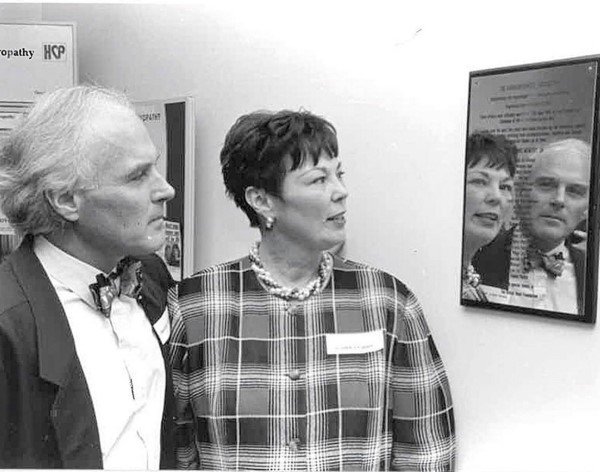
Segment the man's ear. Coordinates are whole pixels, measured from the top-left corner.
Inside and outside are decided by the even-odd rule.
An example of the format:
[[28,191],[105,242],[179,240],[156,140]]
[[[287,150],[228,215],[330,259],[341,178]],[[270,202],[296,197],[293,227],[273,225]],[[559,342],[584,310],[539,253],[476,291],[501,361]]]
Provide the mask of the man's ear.
[[245,189],[245,197],[246,201],[263,220],[269,218],[274,218],[275,216],[274,212],[273,197],[267,193],[264,189],[257,188],[252,186],[250,186]]
[[79,208],[77,195],[70,191],[62,191],[48,190],[43,192],[46,199],[55,212],[61,216],[67,221],[74,222],[79,219]]

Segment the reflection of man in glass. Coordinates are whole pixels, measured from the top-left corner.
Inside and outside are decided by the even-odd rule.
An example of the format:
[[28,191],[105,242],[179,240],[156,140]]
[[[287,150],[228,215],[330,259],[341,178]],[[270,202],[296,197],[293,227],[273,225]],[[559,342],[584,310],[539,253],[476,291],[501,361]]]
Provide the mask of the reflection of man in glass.
[[587,219],[591,148],[588,144],[578,139],[567,139],[548,145],[533,155],[531,170],[517,181],[517,213],[521,222],[516,231],[521,231],[524,238],[519,257],[514,257],[519,249],[515,244],[517,234],[513,237],[512,260],[518,262],[518,271],[511,270],[511,290],[522,293],[514,298],[514,304],[555,311],[575,314],[582,309],[585,255],[585,250],[571,245],[571,237],[576,228]]
[[181,252],[178,244],[174,242],[171,252],[171,257],[170,264],[179,268],[181,256]]
[[543,251],[550,251],[564,243],[565,240],[587,216],[590,165],[589,160],[589,146],[581,141],[572,139],[560,142],[547,147],[539,156],[532,169],[529,179],[531,187],[527,186],[524,190],[525,195],[529,194],[530,205],[529,212],[523,216],[522,224],[527,231],[536,247]]
[[171,264],[172,252],[172,248],[171,244],[167,243],[164,248],[164,259],[167,264]]

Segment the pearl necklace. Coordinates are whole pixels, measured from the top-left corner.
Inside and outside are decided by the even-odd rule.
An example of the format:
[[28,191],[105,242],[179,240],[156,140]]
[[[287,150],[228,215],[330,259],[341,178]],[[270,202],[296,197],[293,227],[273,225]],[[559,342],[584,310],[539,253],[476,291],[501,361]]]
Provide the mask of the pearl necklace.
[[317,276],[313,279],[303,288],[291,288],[282,286],[281,284],[274,280],[273,276],[266,270],[259,257],[259,243],[255,242],[251,248],[249,256],[252,263],[252,268],[260,281],[268,292],[287,301],[293,300],[297,301],[301,301],[305,300],[322,289],[330,277],[333,265],[333,258],[328,252],[323,252],[319,266]]
[[469,264],[463,274],[463,277],[467,283],[473,287],[477,287],[480,284],[481,278],[480,274],[477,273],[474,268],[472,264]]

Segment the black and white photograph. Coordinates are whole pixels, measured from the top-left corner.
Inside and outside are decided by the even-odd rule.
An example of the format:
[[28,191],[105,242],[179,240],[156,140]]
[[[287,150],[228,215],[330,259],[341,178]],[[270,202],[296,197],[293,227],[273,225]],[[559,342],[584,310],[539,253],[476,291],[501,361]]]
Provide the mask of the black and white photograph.
[[558,6],[532,1],[356,0],[239,0],[0,2],[0,470],[106,470],[506,472],[594,472],[599,469],[597,426],[600,422],[600,330],[597,320],[599,217],[600,3],[576,0]]

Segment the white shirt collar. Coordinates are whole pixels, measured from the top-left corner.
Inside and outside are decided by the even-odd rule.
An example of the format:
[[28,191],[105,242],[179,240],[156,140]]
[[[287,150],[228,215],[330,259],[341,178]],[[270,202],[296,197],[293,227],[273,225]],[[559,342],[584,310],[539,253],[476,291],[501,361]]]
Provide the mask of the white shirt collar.
[[43,235],[37,235],[34,240],[34,252],[48,273],[48,275],[66,288],[73,292],[93,308],[96,306],[92,295],[89,289],[89,285],[96,282],[96,275],[103,272],[98,269],[70,255],[51,243]]

